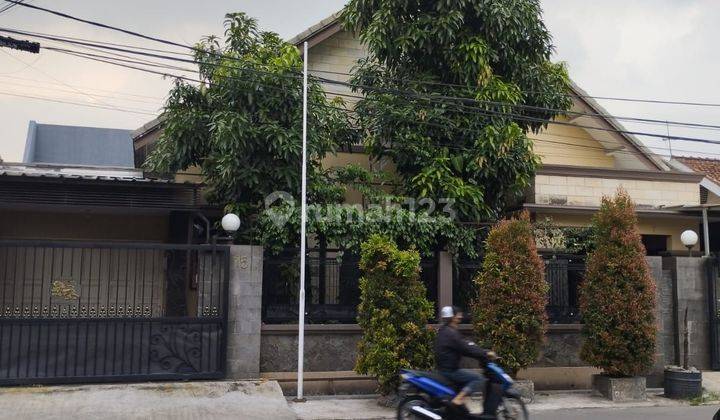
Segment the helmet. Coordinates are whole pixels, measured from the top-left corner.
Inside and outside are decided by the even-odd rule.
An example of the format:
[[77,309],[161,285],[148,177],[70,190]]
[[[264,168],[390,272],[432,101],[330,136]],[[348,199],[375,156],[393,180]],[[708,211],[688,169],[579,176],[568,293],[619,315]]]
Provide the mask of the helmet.
[[446,306],[441,309],[440,314],[440,318],[451,318],[455,316],[455,312],[454,307],[450,306]]

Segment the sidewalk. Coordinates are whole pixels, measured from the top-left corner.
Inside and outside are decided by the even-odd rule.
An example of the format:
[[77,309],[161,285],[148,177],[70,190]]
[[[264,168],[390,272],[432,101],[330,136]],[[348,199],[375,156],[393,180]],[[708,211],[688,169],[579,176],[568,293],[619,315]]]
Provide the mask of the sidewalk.
[[277,382],[271,381],[233,381],[201,382],[190,382],[63,386],[37,386],[0,388],[0,419],[87,420],[106,419],[196,419],[200,420],[235,419],[293,420],[296,416],[288,407]]
[[[289,400],[289,405],[295,412],[300,420],[375,420],[396,419],[395,409],[377,406],[375,396],[364,396],[351,398],[336,398],[317,397],[309,399],[304,403],[295,403]],[[649,393],[647,401],[627,403],[615,403],[600,397],[593,397],[588,390],[582,392],[538,392],[535,396],[535,401],[528,406],[531,414],[558,409],[616,408],[647,407],[675,407],[688,405],[685,403],[660,397],[661,391]]]

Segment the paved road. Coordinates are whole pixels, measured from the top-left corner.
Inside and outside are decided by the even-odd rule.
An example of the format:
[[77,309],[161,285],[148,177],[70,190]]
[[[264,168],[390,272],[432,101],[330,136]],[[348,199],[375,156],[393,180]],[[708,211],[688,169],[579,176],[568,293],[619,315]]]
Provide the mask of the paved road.
[[691,407],[686,406],[682,407],[653,407],[621,409],[578,409],[545,411],[530,415],[532,420],[600,420],[608,419],[631,420],[668,420],[672,419],[691,420],[711,420],[720,407],[720,406],[713,406]]

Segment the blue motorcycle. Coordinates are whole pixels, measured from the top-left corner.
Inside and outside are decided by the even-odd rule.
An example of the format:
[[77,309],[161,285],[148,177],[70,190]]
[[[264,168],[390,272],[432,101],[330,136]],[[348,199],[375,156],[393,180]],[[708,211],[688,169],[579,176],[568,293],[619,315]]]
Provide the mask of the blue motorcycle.
[[514,380],[498,365],[491,362],[485,365],[484,374],[489,381],[500,385],[503,392],[502,401],[498,409],[496,417],[490,417],[477,414],[472,414],[463,407],[459,408],[452,405],[451,401],[459,391],[455,385],[438,373],[408,370],[401,371],[401,384],[399,388],[399,393],[403,398],[398,407],[397,420],[413,419],[432,420],[466,420],[485,419],[520,420],[529,418],[525,404],[522,400],[519,392],[513,388]]

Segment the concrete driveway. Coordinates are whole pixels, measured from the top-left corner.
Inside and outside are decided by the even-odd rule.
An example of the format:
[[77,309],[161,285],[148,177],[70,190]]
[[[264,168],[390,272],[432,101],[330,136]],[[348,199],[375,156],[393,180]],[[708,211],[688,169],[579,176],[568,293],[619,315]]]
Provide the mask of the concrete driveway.
[[289,420],[297,418],[290,409],[276,381],[224,381],[220,382],[157,383],[100,385],[9,387],[0,389],[0,419],[41,419],[45,420],[66,419],[88,420],[93,419],[237,419]]

